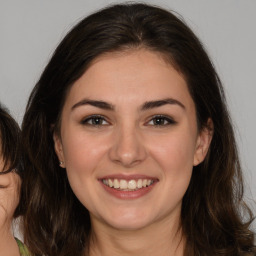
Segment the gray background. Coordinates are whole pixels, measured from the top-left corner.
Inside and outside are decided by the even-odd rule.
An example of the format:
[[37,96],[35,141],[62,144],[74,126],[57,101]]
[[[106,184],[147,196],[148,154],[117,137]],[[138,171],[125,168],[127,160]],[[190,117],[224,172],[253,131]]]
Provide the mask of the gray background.
[[[225,88],[230,111],[233,119],[243,167],[245,175],[246,191],[247,200],[252,204],[252,200],[256,198],[256,155],[255,151],[256,139],[255,127],[256,123],[256,87],[255,83],[256,55],[256,0],[157,0],[144,2],[151,3],[174,10],[183,16],[186,21],[203,42],[211,57],[222,80]],[[114,1],[98,0],[93,1],[83,0],[0,0],[0,101],[6,105],[18,122],[21,122],[27,100],[31,90],[58,43],[72,26],[84,16]],[[125,1],[115,1],[116,3]]]

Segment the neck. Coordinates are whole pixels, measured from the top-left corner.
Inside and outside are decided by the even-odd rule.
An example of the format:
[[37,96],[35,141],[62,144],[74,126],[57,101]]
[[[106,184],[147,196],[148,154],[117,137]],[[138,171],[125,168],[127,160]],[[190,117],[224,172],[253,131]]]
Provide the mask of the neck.
[[5,227],[1,227],[0,230],[0,249],[1,255],[10,256],[16,256],[20,255],[19,252],[18,246],[13,235],[11,231],[11,228]]
[[93,225],[89,253],[90,256],[105,256],[109,255],[114,256],[120,256],[118,255],[126,256],[130,255],[137,256],[145,255],[150,256],[183,256],[185,241],[179,222],[175,223],[171,223],[165,220],[163,220],[148,227],[137,230],[118,230],[114,228],[97,224]]

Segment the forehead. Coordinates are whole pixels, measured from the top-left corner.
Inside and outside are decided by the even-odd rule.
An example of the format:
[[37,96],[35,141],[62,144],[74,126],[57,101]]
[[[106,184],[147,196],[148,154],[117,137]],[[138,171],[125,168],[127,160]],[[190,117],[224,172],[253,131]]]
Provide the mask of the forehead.
[[128,102],[135,98],[141,100],[153,100],[158,97],[163,98],[174,96],[183,100],[187,104],[191,104],[192,99],[188,90],[186,81],[182,74],[177,71],[161,54],[143,49],[120,52],[109,53],[102,55],[95,59],[84,73],[72,86],[67,96],[66,103],[73,101],[78,101],[82,99],[82,97],[96,98],[100,97],[118,102]]

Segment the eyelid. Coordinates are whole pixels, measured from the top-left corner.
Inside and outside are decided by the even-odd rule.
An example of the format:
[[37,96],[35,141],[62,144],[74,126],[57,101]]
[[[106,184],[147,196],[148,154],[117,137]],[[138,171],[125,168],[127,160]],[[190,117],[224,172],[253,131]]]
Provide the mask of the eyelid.
[[101,119],[105,121],[109,124],[110,124],[110,123],[105,116],[98,114],[94,114],[89,116],[88,116],[82,119],[80,123],[83,125],[96,126],[105,126],[106,124],[95,125],[93,124],[88,123],[88,121],[94,119],[94,118],[97,119],[95,118]]
[[[177,124],[177,121],[173,120],[175,119],[171,117],[166,115],[160,114],[156,114],[158,115],[151,116],[149,120],[146,123],[146,125],[151,126],[161,127],[162,126],[174,125]],[[155,119],[158,119],[156,118],[163,119],[164,119],[169,123],[160,125],[148,124]]]

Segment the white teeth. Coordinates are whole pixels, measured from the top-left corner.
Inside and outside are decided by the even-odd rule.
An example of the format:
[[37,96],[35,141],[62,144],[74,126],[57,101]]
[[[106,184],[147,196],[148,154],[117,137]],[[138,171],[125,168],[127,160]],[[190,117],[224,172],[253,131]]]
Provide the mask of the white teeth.
[[135,180],[130,180],[128,183],[128,187],[131,191],[132,190],[136,189],[137,185]]
[[108,179],[108,183],[109,187],[113,187],[114,185],[112,180],[110,179]]
[[106,185],[108,185],[108,180],[103,180],[103,183]]
[[113,183],[114,187],[115,189],[116,187],[116,189],[120,187],[119,182],[117,179],[114,179],[114,185]]
[[119,185],[120,183],[120,189],[127,189],[128,188],[128,184],[126,180],[120,180]]
[[137,182],[137,186],[138,188],[142,188],[142,179],[139,179]]
[[106,186],[117,189],[128,191],[133,191],[139,189],[144,188],[153,184],[154,182],[153,180],[149,179],[140,179],[136,180],[132,179],[133,180],[129,180],[119,179],[121,180],[115,179],[103,179],[102,181]]

